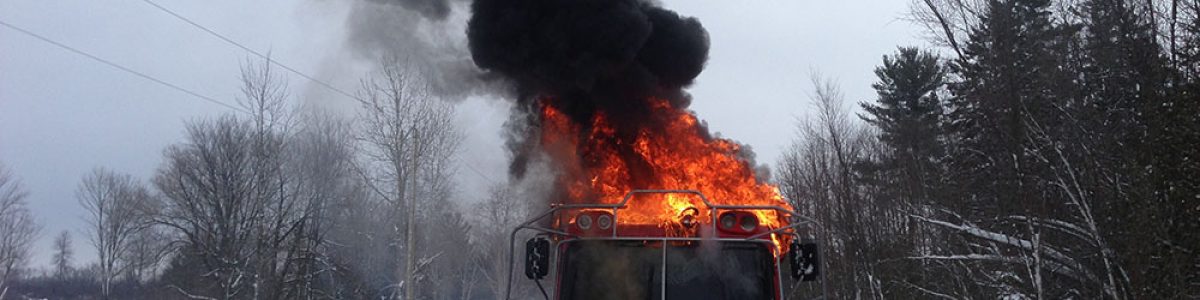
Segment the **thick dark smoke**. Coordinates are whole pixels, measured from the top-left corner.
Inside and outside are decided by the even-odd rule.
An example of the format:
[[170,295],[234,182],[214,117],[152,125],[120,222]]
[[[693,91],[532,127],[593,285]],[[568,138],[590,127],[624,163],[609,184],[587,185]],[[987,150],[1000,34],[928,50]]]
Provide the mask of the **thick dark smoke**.
[[620,92],[653,95],[657,89],[678,89],[688,84],[700,73],[707,58],[708,44],[707,33],[696,19],[681,17],[675,13],[638,0],[543,0],[527,1],[477,0],[473,4],[468,30],[469,44],[472,56],[479,67],[501,73],[516,80],[521,87],[554,94],[612,92]]
[[[668,99],[675,108],[686,108],[691,100],[682,88],[690,84],[702,70],[707,59],[709,44],[707,32],[695,18],[683,17],[649,2],[636,0],[477,0],[472,3],[467,33],[471,56],[478,67],[501,75],[517,85],[517,108],[509,125],[509,146],[513,153],[512,176],[521,177],[536,147],[538,122],[537,99],[554,98],[548,104],[558,108],[579,124],[588,124],[593,115],[600,111],[611,118],[617,132],[615,139],[631,142],[639,130],[656,128],[658,121],[651,112],[647,97]],[[644,164],[633,160],[629,169],[636,171]],[[618,140],[616,144],[631,145]]]

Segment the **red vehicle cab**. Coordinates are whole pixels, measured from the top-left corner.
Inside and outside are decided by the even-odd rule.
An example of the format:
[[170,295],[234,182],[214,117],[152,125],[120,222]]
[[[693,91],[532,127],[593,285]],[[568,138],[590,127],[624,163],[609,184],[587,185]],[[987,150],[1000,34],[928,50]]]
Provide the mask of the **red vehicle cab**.
[[[784,281],[781,272],[790,273],[791,278],[809,281],[817,278],[816,244],[800,244],[797,231],[810,223],[792,211],[779,206],[717,205],[698,192],[685,190],[635,190],[615,204],[559,204],[513,230],[512,235],[514,245],[518,233],[527,230],[535,232],[535,236],[526,242],[525,275],[535,282],[546,298],[561,299],[782,299],[791,280]],[[541,280],[552,274],[553,290],[547,293]],[[510,269],[506,299],[511,296],[512,274]],[[640,207],[633,202],[659,202]]]

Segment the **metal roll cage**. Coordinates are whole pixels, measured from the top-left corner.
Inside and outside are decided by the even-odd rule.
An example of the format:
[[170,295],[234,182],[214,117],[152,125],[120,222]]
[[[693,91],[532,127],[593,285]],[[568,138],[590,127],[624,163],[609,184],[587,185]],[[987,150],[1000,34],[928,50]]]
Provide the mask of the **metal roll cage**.
[[[549,209],[514,228],[510,235],[510,245],[508,255],[508,272],[504,299],[510,299],[513,282],[515,243],[517,235],[520,231],[528,229],[544,234],[552,234],[583,239],[626,240],[694,241],[701,240],[701,238],[655,237],[617,237],[617,222],[619,209],[625,208],[634,195],[641,194],[690,194],[698,196],[708,209],[711,217],[711,224],[717,224],[718,212],[722,210],[770,210],[785,214],[787,218],[796,220],[787,225],[744,238],[715,238],[711,240],[753,242],[765,236],[808,225],[819,225],[814,220],[780,206],[770,205],[721,205],[713,204],[705,195],[695,190],[653,189],[639,189],[628,192],[619,203],[611,204],[564,204],[554,205]],[[568,210],[580,210],[582,209],[607,209],[611,211],[613,217],[612,236],[604,238],[593,238],[581,237],[562,231],[533,224],[559,211]],[[795,238],[800,238],[796,233],[791,232]],[[780,265],[776,262],[776,274]],[[661,290],[665,300],[665,289]],[[782,294],[782,284],[780,286],[780,294]],[[664,247],[664,258],[666,251]]]

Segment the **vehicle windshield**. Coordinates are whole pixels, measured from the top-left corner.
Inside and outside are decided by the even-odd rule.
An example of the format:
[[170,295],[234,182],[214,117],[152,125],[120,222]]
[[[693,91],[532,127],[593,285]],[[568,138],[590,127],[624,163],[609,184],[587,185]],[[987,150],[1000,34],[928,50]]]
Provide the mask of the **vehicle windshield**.
[[[666,252],[666,299],[769,299],[772,295],[772,257],[765,244],[748,242],[713,242],[689,246],[669,245]],[[641,241],[580,241],[571,243],[563,254],[560,293],[561,299],[662,299],[663,273],[663,248],[657,244],[652,247]]]

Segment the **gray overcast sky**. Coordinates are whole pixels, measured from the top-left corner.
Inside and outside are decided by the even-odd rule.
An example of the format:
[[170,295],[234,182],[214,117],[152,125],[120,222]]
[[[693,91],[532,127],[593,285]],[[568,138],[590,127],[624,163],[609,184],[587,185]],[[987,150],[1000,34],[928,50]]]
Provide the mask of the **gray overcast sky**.
[[[182,141],[185,122],[231,112],[231,110],[109,67],[0,26],[0,158],[26,186],[32,209],[44,228],[31,266],[42,269],[49,265],[51,237],[68,229],[74,236],[78,263],[95,259],[83,231],[82,211],[73,194],[81,177],[95,167],[102,166],[146,180],[152,176],[167,145]],[[873,68],[898,46],[923,45],[921,29],[903,19],[909,7],[905,0],[875,0],[705,1],[664,1],[665,7],[699,19],[709,32],[711,44],[709,64],[690,90],[694,97],[692,109],[717,133],[753,146],[760,163],[772,164],[794,137],[795,122],[808,114],[809,75],[813,70],[839,81],[850,102],[872,99]],[[4,0],[0,2],[0,20],[193,91],[232,104],[238,94],[239,67],[250,55],[138,0],[89,1],[85,0]],[[352,92],[369,65],[350,58],[344,47],[346,19],[351,1],[335,0],[198,1],[154,0],[160,4],[255,50],[271,53],[276,60]],[[459,122],[468,135],[459,177],[465,201],[482,197],[486,182],[504,180],[507,160],[502,149],[499,127],[508,114],[505,100],[473,98],[459,104]],[[352,107],[351,101],[287,73],[296,103],[313,102],[332,107]]]

